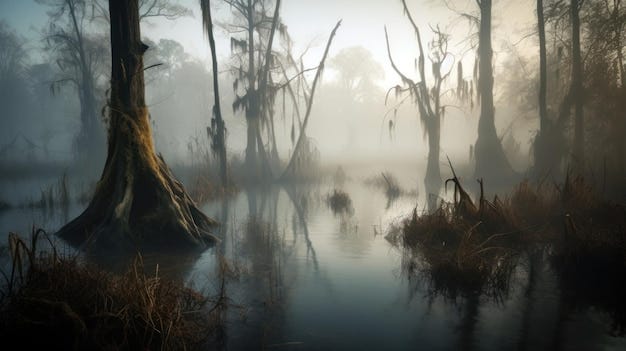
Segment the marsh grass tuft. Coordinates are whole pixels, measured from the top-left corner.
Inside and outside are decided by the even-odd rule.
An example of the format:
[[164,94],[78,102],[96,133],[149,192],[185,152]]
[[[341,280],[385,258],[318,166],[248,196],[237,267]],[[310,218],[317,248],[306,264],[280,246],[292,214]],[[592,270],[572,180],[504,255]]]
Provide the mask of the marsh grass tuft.
[[477,293],[499,296],[508,292],[511,276],[516,266],[519,254],[537,246],[544,246],[548,249],[553,266],[566,286],[584,284],[586,270],[590,275],[599,270],[607,274],[605,281],[612,281],[613,291],[624,291],[626,268],[626,214],[624,206],[604,200],[580,177],[566,177],[562,186],[550,185],[532,185],[525,181],[519,184],[508,197],[501,199],[496,195],[491,201],[484,198],[483,181],[479,180],[481,191],[476,205],[455,175],[445,183],[453,183],[455,193],[453,202],[443,202],[431,213],[418,214],[417,209],[401,223],[400,230],[391,231],[387,239],[405,249],[404,269],[411,273],[417,266],[429,280],[432,291],[453,298],[457,295],[469,295]]
[[[39,230],[33,232],[29,243],[14,234],[9,235],[9,249],[12,260],[11,273],[3,273],[5,286],[0,301],[0,334],[4,340],[11,340],[26,348],[38,347],[70,349],[188,349],[200,346],[215,328],[211,315],[205,305],[208,301],[202,294],[179,283],[161,278],[157,267],[154,274],[145,274],[141,255],[137,256],[133,263],[123,275],[116,275],[103,271],[88,263],[81,262],[78,257],[64,257],[58,254],[52,242],[45,232]],[[38,249],[41,241],[51,244],[51,249],[42,251]]]

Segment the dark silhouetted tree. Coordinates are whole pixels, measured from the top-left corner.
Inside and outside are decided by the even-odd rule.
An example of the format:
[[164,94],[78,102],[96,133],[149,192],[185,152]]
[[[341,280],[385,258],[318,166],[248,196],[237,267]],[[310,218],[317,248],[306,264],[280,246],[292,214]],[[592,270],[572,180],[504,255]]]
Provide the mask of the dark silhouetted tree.
[[200,0],[204,27],[205,31],[208,35],[211,49],[213,78],[214,104],[212,111],[211,127],[207,130],[212,142],[212,148],[218,156],[220,165],[220,177],[223,187],[228,187],[228,174],[226,154],[226,130],[221,110],[218,76],[218,66],[213,29],[213,21],[211,15],[210,0]]
[[403,10],[407,16],[415,32],[418,44],[419,52],[418,65],[419,81],[415,82],[400,71],[393,60],[386,29],[385,34],[387,45],[388,56],[393,68],[400,77],[405,88],[399,85],[394,88],[396,95],[408,90],[417,105],[421,121],[426,130],[425,134],[428,138],[429,149],[425,182],[426,188],[430,191],[438,193],[442,183],[440,171],[440,164],[439,160],[440,154],[441,122],[445,110],[441,103],[441,85],[449,76],[451,69],[446,72],[442,72],[442,65],[450,56],[447,49],[449,36],[437,28],[433,30],[435,35],[431,44],[432,52],[430,58],[434,81],[429,88],[425,71],[425,62],[426,58],[419,29],[414,21],[408,8],[405,0],[402,0]]
[[216,223],[202,213],[187,194],[180,183],[176,181],[162,158],[155,153],[144,93],[143,55],[147,48],[140,40],[139,11],[137,0],[109,0],[112,66],[110,98],[108,105],[109,123],[108,152],[104,170],[93,197],[86,210],[78,217],[59,230],[58,235],[72,242],[81,243],[87,240],[94,241],[97,247],[128,248],[145,247],[161,249],[188,248],[200,248],[215,240],[209,231]]
[[104,129],[99,114],[99,103],[96,98],[96,80],[104,63],[103,59],[107,51],[101,40],[88,35],[86,31],[86,21],[88,21],[88,3],[84,0],[36,0],[40,3],[50,7],[49,15],[50,23],[46,35],[47,49],[55,53],[55,60],[63,74],[52,86],[70,82],[75,87],[79,97],[81,129],[76,139],[76,148],[80,160],[84,161],[97,160],[103,156],[101,152],[104,148]]
[[495,123],[495,111],[493,97],[493,54],[491,36],[492,0],[476,0],[480,10],[478,57],[478,92],[480,96],[480,115],[478,127],[478,137],[474,148],[476,165],[475,170],[475,176],[488,179],[497,182],[502,182],[514,175],[513,171],[508,161],[496,132]]
[[555,150],[550,150],[549,145],[549,123],[547,112],[547,61],[546,38],[543,0],[537,0],[536,5],[538,35],[539,37],[539,88],[538,97],[540,126],[534,144],[534,158],[535,162],[534,167],[535,176],[540,177],[551,167],[550,156]]
[[584,97],[583,90],[583,67],[581,54],[580,33],[580,19],[579,17],[581,0],[570,0],[570,16],[572,35],[572,65],[571,88],[571,93],[574,104],[575,115],[574,124],[573,161],[574,169],[580,173],[584,172],[585,159],[584,152],[584,142],[585,138],[584,131],[584,120],[583,101]]
[[269,166],[269,160],[261,136],[261,124],[265,112],[269,112],[269,104],[272,100],[268,89],[270,64],[268,60],[273,60],[272,46],[277,27],[284,33],[285,27],[279,23],[278,15],[280,4],[280,0],[275,1],[273,15],[267,14],[267,8],[273,3],[268,0],[223,0],[231,7],[234,18],[233,23],[228,26],[232,34],[231,45],[236,63],[231,70],[235,77],[233,87],[236,93],[241,92],[233,104],[234,111],[243,110],[245,114],[247,128],[246,151],[245,162],[249,179],[271,179],[271,170]]

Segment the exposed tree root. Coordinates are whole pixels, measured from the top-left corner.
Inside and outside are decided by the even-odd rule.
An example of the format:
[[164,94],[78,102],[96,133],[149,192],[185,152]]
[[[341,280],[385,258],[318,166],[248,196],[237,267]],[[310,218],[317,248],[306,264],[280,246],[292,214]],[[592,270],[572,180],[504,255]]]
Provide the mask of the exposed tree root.
[[143,54],[148,47],[141,42],[138,4],[137,0],[127,1],[109,1],[112,63],[110,98],[108,108],[109,118],[109,128],[107,158],[102,175],[93,197],[86,210],[78,217],[59,230],[57,235],[75,244],[89,243],[96,249],[139,249],[144,248],[173,250],[177,249],[202,248],[216,240],[209,231],[216,223],[201,213],[182,186],[173,176],[162,158],[155,153],[144,95]]
[[146,109],[137,112],[140,116],[131,116],[117,112],[112,112],[112,120],[109,153],[105,167],[93,198],[85,211],[81,215],[61,229],[56,234],[74,244],[81,244],[87,241],[98,247],[149,247],[154,248],[165,247],[169,249],[173,247],[203,247],[217,240],[209,232],[217,223],[203,214],[185,191],[181,183],[176,180],[161,157],[155,154]]

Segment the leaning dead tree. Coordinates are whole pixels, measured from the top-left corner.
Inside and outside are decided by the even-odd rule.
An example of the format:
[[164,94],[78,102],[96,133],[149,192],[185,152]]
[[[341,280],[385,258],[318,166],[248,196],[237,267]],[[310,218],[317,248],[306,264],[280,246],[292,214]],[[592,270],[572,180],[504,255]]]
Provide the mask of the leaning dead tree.
[[305,133],[306,127],[308,123],[312,108],[316,88],[318,81],[322,74],[327,56],[334,37],[342,21],[339,20],[330,34],[325,50],[315,75],[308,98],[306,98],[307,104],[303,123],[300,127],[300,132],[292,154],[287,165],[280,178],[280,180],[287,180],[297,175],[297,169],[296,167],[297,161],[301,154],[303,146],[306,138]]
[[198,209],[181,184],[173,176],[162,158],[155,153],[144,94],[143,55],[148,47],[140,41],[140,34],[138,0],[109,0],[112,64],[110,99],[108,105],[109,120],[108,153],[104,169],[91,202],[83,213],[58,231],[59,236],[73,243],[92,243],[98,248],[201,248],[215,241],[209,230],[217,223],[206,216]]
[[442,32],[439,28],[433,29],[435,36],[431,44],[433,51],[430,57],[434,82],[429,88],[425,72],[425,55],[419,29],[414,20],[404,0],[402,0],[403,10],[410,22],[416,35],[419,52],[418,65],[419,81],[414,81],[400,71],[392,57],[386,26],[385,35],[388,57],[393,68],[400,77],[404,86],[397,85],[393,89],[397,96],[408,90],[418,108],[420,120],[425,128],[425,135],[428,139],[429,148],[425,184],[427,189],[438,192],[442,183],[440,172],[440,138],[441,120],[445,112],[445,107],[441,103],[441,85],[450,75],[451,69],[446,72],[441,71],[442,64],[451,56],[447,50],[448,35]]

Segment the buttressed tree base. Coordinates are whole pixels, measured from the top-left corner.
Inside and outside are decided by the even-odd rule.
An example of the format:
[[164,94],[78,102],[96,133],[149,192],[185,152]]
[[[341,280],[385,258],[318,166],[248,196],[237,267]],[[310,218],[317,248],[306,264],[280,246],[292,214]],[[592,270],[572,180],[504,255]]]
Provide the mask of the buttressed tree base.
[[182,184],[175,179],[162,158],[155,153],[144,94],[143,61],[142,56],[148,47],[140,41],[139,17],[137,0],[109,0],[112,58],[111,90],[108,109],[109,115],[108,153],[104,169],[94,195],[86,210],[79,216],[58,231],[59,236],[73,243],[88,243],[97,248],[132,248],[141,247],[174,249],[179,248],[202,248],[216,241],[209,230],[217,224],[201,212],[186,192]]

